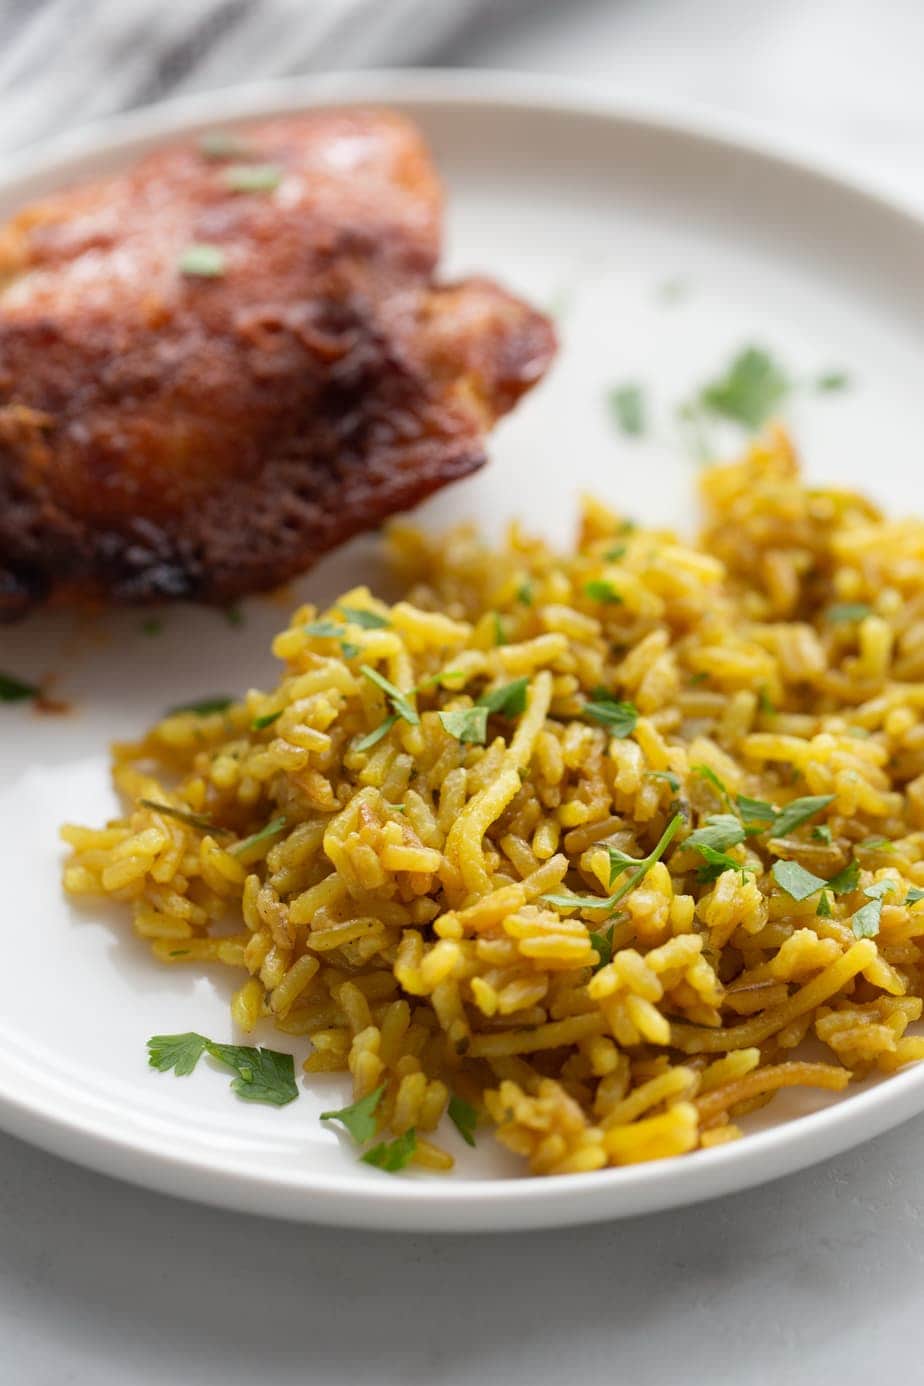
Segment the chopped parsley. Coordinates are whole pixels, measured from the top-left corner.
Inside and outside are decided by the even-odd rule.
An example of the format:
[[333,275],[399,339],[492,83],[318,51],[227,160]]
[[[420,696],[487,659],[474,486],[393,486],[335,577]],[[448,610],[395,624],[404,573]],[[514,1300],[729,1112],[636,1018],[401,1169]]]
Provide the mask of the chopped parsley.
[[228,695],[212,695],[201,699],[169,708],[166,715],[176,715],[190,713],[200,716],[205,716],[226,711],[233,703],[234,699]]
[[609,605],[622,604],[622,597],[611,583],[605,580],[590,580],[584,584],[584,592],[592,600],[601,604]]
[[924,898],[924,890],[913,886],[909,888],[904,904],[910,906],[915,904]]
[[814,385],[816,390],[822,393],[836,392],[848,388],[850,382],[848,374],[841,370],[833,370],[820,374],[815,380]]
[[881,836],[871,836],[857,844],[856,850],[861,851],[894,851],[895,844],[888,838]]
[[6,673],[0,673],[0,702],[13,702],[30,700],[39,697],[40,689],[35,685],[26,682],[13,675]]
[[647,771],[647,777],[665,781],[673,792],[678,793],[681,787],[681,782],[678,776],[672,772],[666,771]]
[[694,849],[704,858],[704,864],[697,869],[697,880],[701,883],[708,883],[714,881],[727,870],[733,870],[742,875],[749,873],[754,875],[754,868],[745,865],[725,852],[714,848],[706,843],[701,843]]
[[583,715],[605,727],[611,737],[618,739],[625,739],[634,731],[638,720],[638,710],[632,702],[615,700],[599,690],[594,698],[586,702],[583,708]]
[[365,1144],[376,1135],[377,1125],[374,1114],[385,1091],[384,1083],[366,1096],[343,1108],[320,1113],[320,1121],[337,1121],[342,1125],[357,1144]]
[[758,691],[758,705],[760,712],[764,715],[771,716],[775,715],[777,710],[768,693],[766,687],[762,686]]
[[519,603],[526,606],[531,606],[533,603],[533,588],[531,582],[525,581],[518,587],[516,594],[516,598]]
[[486,740],[487,730],[488,708],[484,706],[473,706],[473,707],[439,712],[438,717],[444,729],[461,743],[484,745]]
[[852,931],[857,938],[875,937],[879,933],[883,896],[895,889],[894,882],[884,880],[864,888],[863,892],[869,902],[856,911],[851,922]]
[[282,709],[257,717],[251,722],[251,731],[260,731],[265,729],[274,724],[282,715]]
[[343,633],[343,627],[338,623],[328,620],[317,620],[307,624],[302,628],[305,634],[318,638],[339,638]]
[[643,389],[639,384],[628,383],[611,388],[607,393],[607,404],[612,421],[624,435],[631,437],[640,437],[646,432],[646,403]]
[[697,401],[701,409],[742,425],[752,431],[759,429],[767,420],[790,391],[791,383],[781,368],[763,348],[751,346],[740,351],[731,362],[723,375],[701,387]]
[[237,604],[229,607],[225,608],[224,615],[228,624],[233,627],[239,627],[243,625],[245,621],[245,617],[242,609]]
[[218,246],[206,243],[195,243],[187,246],[180,256],[178,262],[178,267],[181,273],[187,276],[211,278],[220,277],[225,273],[226,263],[224,251]]
[[501,618],[498,612],[492,612],[493,622],[494,640],[495,646],[503,646],[508,643],[507,638]]
[[152,616],[141,623],[140,629],[143,634],[150,637],[158,636],[163,632],[164,626],[163,620]]
[[217,836],[233,836],[230,830],[216,825],[205,815],[199,814],[189,810],[184,810],[146,798],[141,798],[137,801],[141,806],[181,822],[201,832]]
[[860,865],[854,858],[850,863],[828,881],[828,888],[836,895],[849,894],[856,890],[859,883]]
[[380,629],[387,628],[390,624],[389,620],[378,613],[367,609],[350,607],[341,605],[337,608],[347,621],[364,629]]
[[225,184],[232,190],[242,192],[267,192],[275,190],[282,180],[283,171],[278,165],[266,163],[233,163],[223,170],[222,177]]
[[723,803],[730,805],[730,796],[722,780],[708,765],[702,764],[692,766],[692,772],[711,786]]
[[390,1142],[379,1143],[361,1156],[361,1161],[390,1173],[395,1173],[404,1169],[412,1159],[417,1147],[416,1133],[413,1127]]
[[456,1095],[450,1097],[448,1108],[448,1115],[464,1141],[473,1148],[476,1144],[474,1133],[479,1116],[473,1106]]
[[625,555],[627,551],[627,544],[619,544],[605,551],[603,556],[605,560],[614,562],[622,559]]
[[360,667],[363,675],[385,693],[395,714],[410,725],[419,725],[420,720],[418,712],[410,700],[410,696],[404,693],[376,670],[365,664]]
[[[758,825],[774,823],[777,817],[777,811],[773,805],[765,801],[738,794],[735,799],[741,817],[748,829],[752,829]],[[758,831],[764,831],[760,827]]]
[[829,845],[833,842],[831,828],[826,825],[820,825],[813,828],[811,834],[812,839]]
[[477,701],[477,706],[485,708],[489,712],[512,718],[520,715],[525,711],[529,679],[524,676],[481,695]]
[[267,839],[276,836],[287,824],[287,818],[283,815],[272,820],[263,828],[229,847],[229,852],[236,854],[244,852]]
[[708,816],[705,824],[690,834],[684,845],[697,850],[704,846],[718,852],[723,852],[728,848],[745,841],[745,830],[739,819],[732,814],[718,814]]
[[774,863],[771,874],[778,885],[794,900],[803,901],[826,886],[825,880],[806,870],[797,861],[781,861]]
[[831,917],[832,913],[830,898],[826,889],[821,892],[816,910],[816,916],[827,918]]
[[783,837],[801,825],[831,803],[836,796],[832,795],[804,796],[792,801],[779,812],[773,824],[773,836]]
[[860,622],[872,614],[872,609],[867,603],[839,603],[828,608],[825,613],[826,620],[832,624],[843,624]]
[[608,897],[580,896],[566,894],[541,896],[542,901],[558,908],[578,908],[611,909],[617,904],[639,884],[654,864],[662,858],[684,820],[683,814],[678,813],[670,820],[655,847],[649,855],[641,859],[633,858],[612,847],[607,848],[610,861],[610,887],[625,872],[626,879],[616,892]]
[[286,1105],[298,1096],[292,1055],[261,1047],[231,1045],[214,1042],[197,1033],[189,1032],[184,1034],[154,1036],[147,1042],[149,1065],[164,1073],[171,1070],[180,1077],[192,1073],[202,1055],[206,1053],[235,1072],[236,1076],[231,1083],[232,1090],[244,1100],[278,1106]]
[[354,749],[358,752],[369,750],[385,737],[399,719],[397,713],[393,713],[384,719],[382,723],[358,742]]

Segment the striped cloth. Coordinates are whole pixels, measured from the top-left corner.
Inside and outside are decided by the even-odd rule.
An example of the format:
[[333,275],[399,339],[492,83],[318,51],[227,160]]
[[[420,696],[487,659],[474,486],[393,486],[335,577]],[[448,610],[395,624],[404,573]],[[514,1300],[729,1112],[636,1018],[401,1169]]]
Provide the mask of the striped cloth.
[[110,114],[173,95],[283,75],[372,66],[409,65],[431,59],[481,11],[491,7],[491,0],[0,0],[0,153]]

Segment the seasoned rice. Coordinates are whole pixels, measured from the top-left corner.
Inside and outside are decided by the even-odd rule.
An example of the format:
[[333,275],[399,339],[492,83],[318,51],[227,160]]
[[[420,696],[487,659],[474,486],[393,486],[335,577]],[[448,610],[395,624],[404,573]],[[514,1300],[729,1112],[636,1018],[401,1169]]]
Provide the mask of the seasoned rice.
[[[304,1042],[306,1073],[350,1072],[357,1099],[385,1086],[376,1113],[380,1132],[417,1132],[415,1162],[436,1171],[453,1165],[435,1134],[453,1094],[468,1102],[535,1174],[571,1173],[683,1154],[739,1137],[738,1119],[793,1083],[832,1090],[924,1057],[924,1040],[906,1031],[921,1016],[924,897],[924,522],[884,520],[868,501],[838,489],[805,487],[786,437],[776,433],[741,462],[703,471],[704,534],[694,547],[663,531],[637,528],[596,502],[586,502],[576,552],[564,556],[514,527],[498,553],[465,528],[435,539],[398,525],[387,541],[407,596],[391,606],[358,587],[325,614],[304,605],[273,644],[285,670],[279,685],[214,712],[169,714],[138,743],[114,747],[114,779],[128,812],[102,829],[67,826],[66,890],[121,899],[158,959],[169,966],[225,965],[238,975],[231,1015],[245,1034],[265,1021]],[[713,859],[688,839],[711,823],[724,845]],[[823,803],[790,829],[784,807],[809,796]],[[366,666],[404,694],[398,701],[362,669]],[[477,700],[494,692],[502,710],[478,711]],[[616,907],[586,903],[627,888]],[[659,850],[646,873],[625,864]]]

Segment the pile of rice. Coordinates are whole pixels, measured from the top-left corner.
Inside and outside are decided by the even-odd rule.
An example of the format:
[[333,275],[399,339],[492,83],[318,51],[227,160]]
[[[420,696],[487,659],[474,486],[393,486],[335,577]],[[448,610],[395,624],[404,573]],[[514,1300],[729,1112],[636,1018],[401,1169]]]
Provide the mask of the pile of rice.
[[[123,899],[139,933],[167,965],[223,964],[241,974],[231,1014],[245,1033],[265,1020],[305,1041],[307,1074],[349,1070],[357,1098],[385,1086],[376,1113],[381,1133],[416,1131],[416,1163],[447,1170],[453,1159],[432,1139],[452,1095],[467,1101],[535,1174],[562,1174],[677,1155],[737,1138],[739,1118],[793,1083],[833,1089],[924,1057],[924,1040],[905,1033],[922,1012],[924,762],[924,522],[884,520],[869,502],[839,489],[804,487],[787,438],[776,433],[741,462],[703,471],[706,529],[695,548],[587,502],[576,553],[563,556],[514,527],[498,553],[465,528],[436,539],[398,526],[388,540],[408,598],[390,606],[358,587],[324,615],[305,605],[273,643],[285,674],[272,692],[252,691],[222,712],[169,714],[137,744],[115,747],[115,780],[129,810],[102,830],[67,826],[66,890]],[[712,863],[685,842],[696,828],[748,815],[737,795],[783,807],[800,796],[824,796],[825,805],[785,836],[759,825]],[[469,718],[440,718],[523,678],[522,698],[487,716],[486,744],[458,739]],[[795,899],[772,871],[782,861],[843,886]],[[604,696],[634,705],[607,727],[586,712]],[[660,858],[635,880],[619,858],[649,855],[672,823]],[[563,903],[562,896],[606,896],[630,884],[617,908]],[[408,720],[363,665],[405,692]],[[195,825],[141,804],[145,799],[193,815]],[[393,721],[375,745],[359,746],[391,714]],[[821,1062],[792,1057],[807,1039]]]

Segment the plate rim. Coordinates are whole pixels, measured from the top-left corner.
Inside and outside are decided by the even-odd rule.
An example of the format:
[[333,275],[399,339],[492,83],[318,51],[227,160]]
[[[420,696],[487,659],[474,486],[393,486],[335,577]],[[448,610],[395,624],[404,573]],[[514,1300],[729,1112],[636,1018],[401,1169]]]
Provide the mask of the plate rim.
[[[143,1187],[213,1205],[297,1221],[385,1230],[492,1231],[574,1225],[691,1204],[778,1178],[860,1144],[924,1110],[924,1064],[907,1069],[826,1108],[748,1136],[744,1141],[658,1162],[553,1179],[389,1180],[385,1183],[353,1183],[348,1173],[332,1175],[301,1170],[260,1172],[220,1149],[211,1160],[169,1149],[155,1133],[118,1133],[16,1091],[15,1064],[7,1073],[0,1054],[0,1129],[64,1158]],[[214,122],[235,122],[323,105],[365,102],[463,110],[492,108],[566,116],[578,115],[734,151],[852,195],[882,215],[899,216],[924,240],[924,209],[912,199],[818,146],[807,148],[745,119],[635,95],[616,96],[600,83],[498,70],[393,69],[338,73],[272,80],[179,97],[106,119],[24,149],[0,164],[0,194],[15,188],[30,198],[29,185],[80,175],[80,162],[120,153]]]

